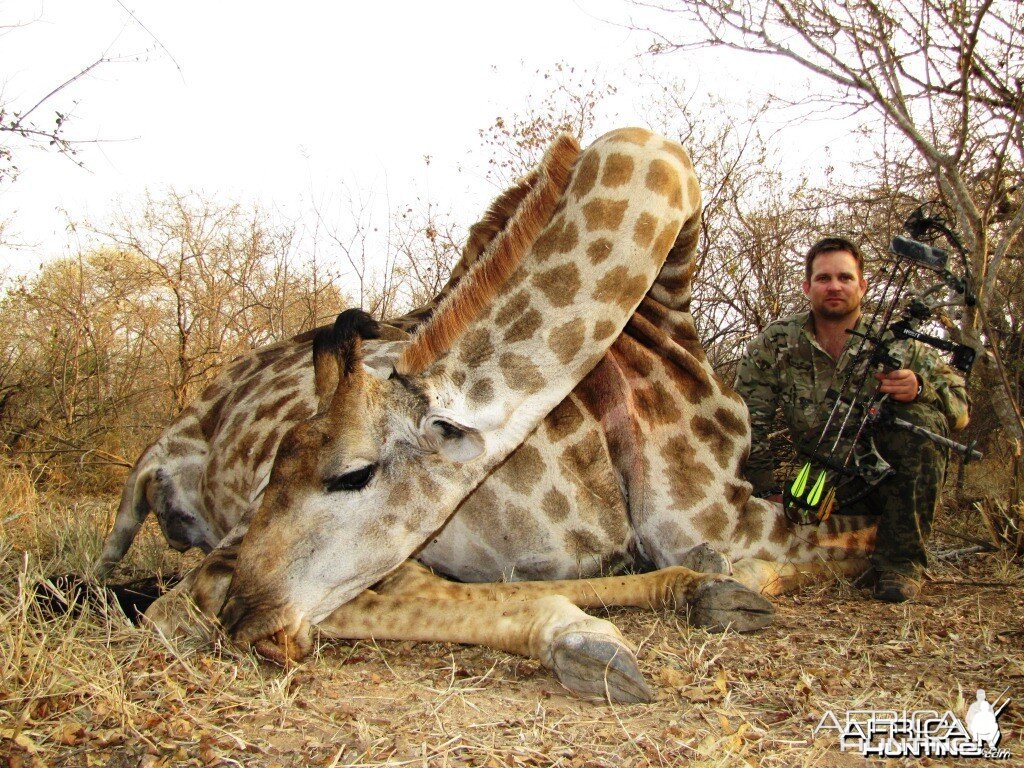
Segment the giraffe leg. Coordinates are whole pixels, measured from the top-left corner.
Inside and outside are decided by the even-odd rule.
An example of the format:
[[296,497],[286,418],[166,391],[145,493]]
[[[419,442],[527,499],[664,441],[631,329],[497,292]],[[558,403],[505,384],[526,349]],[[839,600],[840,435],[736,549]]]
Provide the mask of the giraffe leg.
[[824,577],[855,578],[865,572],[869,566],[869,561],[865,558],[857,558],[800,563],[782,563],[750,558],[744,558],[735,563],[733,569],[733,577],[748,589],[762,595],[779,595],[793,590],[805,584],[820,583]]
[[774,612],[772,604],[759,594],[720,574],[696,572],[681,566],[674,566],[643,574],[574,580],[482,583],[455,583],[435,576],[421,566],[408,564],[398,571],[395,582],[388,580],[379,585],[379,591],[415,589],[418,595],[462,600],[523,601],[550,595],[562,595],[578,607],[630,606],[651,609],[687,609],[692,624],[714,631],[723,631],[727,626],[741,632],[759,629],[771,623]]
[[633,652],[613,624],[585,613],[566,598],[556,594],[530,599],[516,599],[507,601],[451,599],[392,593],[381,594],[368,590],[336,610],[318,625],[318,629],[330,638],[362,639],[366,638],[460,643],[485,646],[536,659],[552,670],[565,687],[581,696],[606,698],[614,703],[651,702],[653,694],[641,675]]

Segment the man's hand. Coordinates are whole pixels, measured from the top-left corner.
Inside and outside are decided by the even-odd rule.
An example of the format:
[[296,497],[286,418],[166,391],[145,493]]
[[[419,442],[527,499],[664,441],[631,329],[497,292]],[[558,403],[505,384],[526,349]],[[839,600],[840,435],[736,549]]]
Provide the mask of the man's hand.
[[892,400],[905,403],[913,401],[917,398],[920,384],[917,375],[910,369],[899,369],[886,373],[876,373],[875,377],[880,381],[879,391],[889,395]]

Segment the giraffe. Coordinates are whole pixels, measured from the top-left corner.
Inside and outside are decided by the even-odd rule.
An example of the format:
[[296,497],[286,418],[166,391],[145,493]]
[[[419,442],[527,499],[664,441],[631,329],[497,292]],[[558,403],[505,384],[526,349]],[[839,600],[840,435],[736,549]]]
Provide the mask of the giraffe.
[[157,629],[171,634],[190,621],[187,603],[269,658],[288,663],[309,653],[312,626],[329,637],[367,637],[479,643],[539,658],[573,691],[624,702],[651,698],[629,645],[610,622],[587,615],[580,608],[612,604],[686,608],[695,624],[753,630],[771,622],[772,605],[759,594],[778,592],[828,562],[845,573],[860,569],[874,537],[870,520],[834,518],[815,530],[795,531],[775,504],[754,498],[739,472],[750,441],[745,405],[707,362],[689,310],[695,248],[700,225],[700,192],[691,162],[680,146],[642,129],[620,129],[600,138],[583,153],[569,136],[557,139],[537,170],[498,198],[470,235],[461,261],[439,301],[387,326],[349,310],[332,326],[253,353],[233,364],[140,458],[128,479],[118,514],[96,568],[103,577],[121,559],[149,509],[155,511],[169,544],[183,550],[196,545],[208,553],[203,562],[146,613]]

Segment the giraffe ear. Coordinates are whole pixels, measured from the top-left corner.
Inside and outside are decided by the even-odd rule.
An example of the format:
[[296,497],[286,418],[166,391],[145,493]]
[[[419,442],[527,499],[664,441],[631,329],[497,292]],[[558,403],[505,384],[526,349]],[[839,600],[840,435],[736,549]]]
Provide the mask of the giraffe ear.
[[459,463],[469,462],[481,455],[484,450],[484,439],[479,430],[461,423],[451,417],[451,414],[436,411],[429,414],[424,418],[420,428],[422,442],[434,450],[438,451],[451,461]]
[[362,340],[380,338],[380,325],[368,314],[358,309],[350,309],[339,314],[333,326],[319,329],[313,338],[313,348],[315,387],[319,401],[319,411],[324,411],[353,376],[360,371],[362,355]]

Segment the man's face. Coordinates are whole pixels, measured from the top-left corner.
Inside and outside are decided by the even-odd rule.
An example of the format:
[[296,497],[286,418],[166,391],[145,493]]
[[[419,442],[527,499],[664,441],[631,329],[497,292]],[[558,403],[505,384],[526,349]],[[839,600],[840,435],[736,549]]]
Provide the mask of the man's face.
[[819,254],[813,261],[811,279],[803,283],[803,291],[810,303],[812,311],[815,315],[831,320],[840,320],[857,313],[867,288],[866,282],[860,274],[854,256],[847,251],[836,251]]

